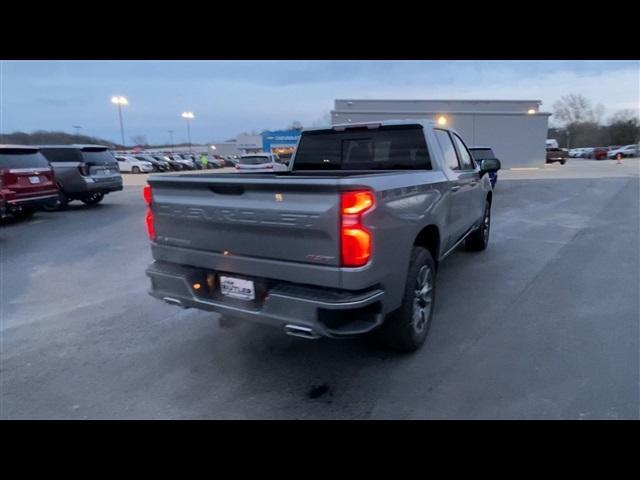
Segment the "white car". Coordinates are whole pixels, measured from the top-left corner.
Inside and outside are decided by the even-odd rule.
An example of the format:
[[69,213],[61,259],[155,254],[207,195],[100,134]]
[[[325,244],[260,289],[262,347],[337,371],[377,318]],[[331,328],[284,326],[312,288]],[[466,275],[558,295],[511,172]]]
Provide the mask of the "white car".
[[253,154],[248,154],[242,155],[234,167],[239,171],[244,171],[249,172],[254,171],[271,171],[278,172],[289,171],[288,167],[280,162],[277,155],[268,153],[257,153]]
[[639,146],[637,145],[631,144],[609,151],[607,155],[609,159],[615,159],[619,157],[621,158],[628,157],[634,157],[638,156],[639,152]]
[[153,165],[149,162],[139,160],[132,156],[124,155],[117,155],[115,157],[118,163],[119,169],[121,172],[142,173],[147,173],[153,171]]
[[569,150],[568,155],[571,158],[581,158],[583,153],[585,149],[583,148],[575,148]]

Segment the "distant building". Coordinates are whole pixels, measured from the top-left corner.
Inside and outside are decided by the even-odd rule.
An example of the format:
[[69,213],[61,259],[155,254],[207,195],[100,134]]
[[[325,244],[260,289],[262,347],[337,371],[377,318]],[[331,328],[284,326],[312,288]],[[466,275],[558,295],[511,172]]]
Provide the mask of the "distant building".
[[291,130],[269,131],[262,132],[262,145],[263,151],[276,154],[282,159],[285,160],[291,157],[296,147],[298,141],[301,135],[301,129],[293,129]]
[[548,118],[551,114],[540,111],[541,100],[354,100],[335,100],[334,110],[330,113],[332,124],[393,119],[426,119],[438,122],[459,132],[467,146],[490,146],[501,161],[504,168],[519,167],[542,167],[545,162],[545,142],[547,138]]

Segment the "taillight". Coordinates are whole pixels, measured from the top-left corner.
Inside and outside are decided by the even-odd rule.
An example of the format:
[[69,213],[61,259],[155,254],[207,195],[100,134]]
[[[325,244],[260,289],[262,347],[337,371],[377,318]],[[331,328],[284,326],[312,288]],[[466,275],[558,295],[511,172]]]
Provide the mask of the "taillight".
[[86,164],[83,163],[78,166],[78,169],[82,176],[89,176],[90,174],[90,167]]
[[364,265],[368,262],[371,255],[371,233],[362,224],[362,214],[369,210],[374,206],[375,200],[373,193],[369,191],[351,191],[342,193],[341,198],[341,263],[343,267],[359,267]]
[[152,200],[152,191],[150,186],[146,185],[143,189],[143,197],[145,202],[147,206],[146,217],[146,226],[149,238],[153,241],[155,241],[156,237],[154,225],[154,220],[153,213],[151,208]]

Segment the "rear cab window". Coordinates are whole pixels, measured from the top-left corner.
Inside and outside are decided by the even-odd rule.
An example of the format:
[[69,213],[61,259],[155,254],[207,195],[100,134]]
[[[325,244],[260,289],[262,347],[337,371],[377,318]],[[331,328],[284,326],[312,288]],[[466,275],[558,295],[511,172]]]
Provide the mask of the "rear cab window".
[[421,125],[388,125],[375,128],[348,128],[343,131],[333,129],[303,132],[294,159],[293,170],[389,170],[393,169],[414,170],[431,170],[431,162]]
[[49,168],[49,164],[46,158],[36,149],[0,149],[0,170],[5,169],[36,168]]

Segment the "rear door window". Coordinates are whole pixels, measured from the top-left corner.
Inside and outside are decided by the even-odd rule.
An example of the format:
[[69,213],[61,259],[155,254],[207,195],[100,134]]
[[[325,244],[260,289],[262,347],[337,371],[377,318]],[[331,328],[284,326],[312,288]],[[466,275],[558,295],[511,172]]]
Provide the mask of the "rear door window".
[[82,159],[79,150],[74,148],[48,148],[46,149],[42,149],[41,151],[46,158],[51,162],[60,163],[73,163],[73,162],[77,163],[82,162]]
[[466,146],[460,137],[454,133],[450,133],[453,139],[457,150],[462,170],[470,170],[475,168],[472,158]]
[[452,170],[459,170],[460,168],[457,155],[453,144],[448,132],[444,130],[436,129],[434,131],[439,145],[443,154],[445,165]]

